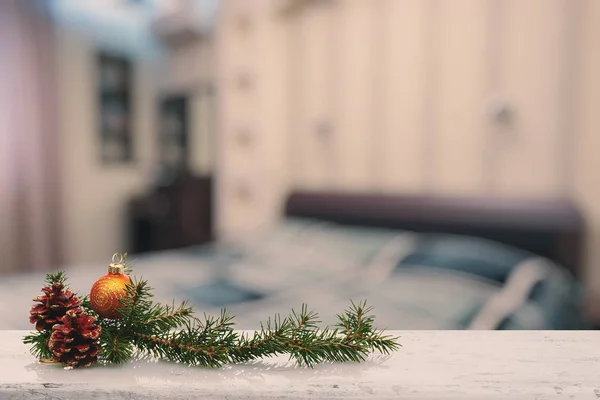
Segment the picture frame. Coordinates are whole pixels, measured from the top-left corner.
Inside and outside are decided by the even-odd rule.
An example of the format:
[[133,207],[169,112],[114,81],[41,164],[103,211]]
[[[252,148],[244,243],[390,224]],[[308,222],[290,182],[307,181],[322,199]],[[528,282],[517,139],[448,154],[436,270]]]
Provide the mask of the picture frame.
[[97,87],[100,139],[100,159],[103,164],[119,164],[132,162],[134,158],[133,139],[133,109],[132,105],[133,75],[132,61],[124,56],[103,51],[99,51],[96,58],[97,66]]
[[160,164],[169,168],[178,170],[187,168],[189,161],[189,147],[190,133],[189,95],[184,93],[164,95],[159,98],[159,113],[158,148],[159,152],[158,157]]

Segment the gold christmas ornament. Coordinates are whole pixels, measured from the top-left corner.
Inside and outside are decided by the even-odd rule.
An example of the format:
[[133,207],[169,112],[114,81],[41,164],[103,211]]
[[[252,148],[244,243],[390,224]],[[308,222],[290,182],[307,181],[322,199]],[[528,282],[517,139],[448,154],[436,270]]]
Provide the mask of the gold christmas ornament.
[[126,285],[131,282],[129,276],[125,274],[124,259],[121,254],[117,253],[113,255],[112,262],[108,268],[108,273],[97,280],[93,285],[90,292],[90,303],[93,310],[100,316],[104,318],[117,319],[121,318],[121,314],[117,311],[122,305],[119,299],[124,298],[126,294]]

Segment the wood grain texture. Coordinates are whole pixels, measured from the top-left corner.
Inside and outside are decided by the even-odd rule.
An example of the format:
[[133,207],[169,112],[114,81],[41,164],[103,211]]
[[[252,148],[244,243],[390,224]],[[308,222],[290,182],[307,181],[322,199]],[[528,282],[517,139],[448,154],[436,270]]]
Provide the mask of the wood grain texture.
[[576,117],[579,125],[579,130],[577,134],[574,179],[575,194],[586,213],[588,226],[589,241],[587,245],[587,262],[590,266],[588,274],[591,289],[600,295],[600,268],[598,268],[600,257],[600,201],[600,174],[592,172],[597,170],[598,155],[596,151],[600,145],[600,114],[597,109],[600,102],[600,53],[597,49],[597,39],[600,35],[600,2],[592,0],[586,0],[581,3],[581,11],[582,19],[579,29],[580,44],[581,48],[577,77],[578,108]]
[[330,138],[326,137],[319,132],[318,128],[321,123],[331,123],[331,105],[329,92],[330,44],[330,25],[334,22],[332,18],[332,7],[309,7],[296,17],[294,23],[298,25],[295,32],[297,36],[297,46],[289,61],[298,65],[292,67],[296,73],[292,78],[298,89],[292,96],[298,96],[298,106],[294,112],[298,114],[298,132],[294,126],[290,128],[293,132],[297,133],[290,138],[294,146],[291,155],[297,162],[293,171],[293,176],[300,187],[317,188],[329,187],[332,166],[330,162],[333,158],[328,145]]
[[383,83],[382,94],[382,108],[381,115],[383,130],[375,144],[380,153],[378,176],[372,177],[379,182],[383,191],[388,192],[419,193],[424,185],[426,170],[423,165],[424,154],[429,154],[427,136],[430,99],[428,90],[431,84],[427,75],[427,63],[429,59],[431,30],[428,21],[431,5],[429,1],[411,0],[400,2],[392,0],[384,3],[386,11],[381,23],[385,36],[383,46],[384,62],[378,68]]
[[508,129],[496,139],[497,175],[496,190],[499,195],[523,195],[540,196],[561,195],[561,173],[563,153],[561,135],[561,64],[557,61],[565,58],[560,45],[566,19],[560,0],[534,0],[525,2],[517,0],[508,0],[506,4],[505,25],[503,41],[505,53],[501,63],[503,84],[502,93],[515,111],[514,120]]
[[117,367],[96,366],[85,370],[66,371],[56,365],[40,364],[30,355],[20,339],[26,331],[1,331],[0,336],[0,397],[21,398],[85,399],[95,397],[125,398],[288,399],[318,398],[323,399],[505,399],[600,399],[600,382],[597,375],[600,362],[600,333],[593,331],[397,331],[391,333],[401,336],[402,350],[389,357],[374,357],[361,364],[321,365],[313,369],[299,369],[285,363],[287,358],[275,358],[263,363],[231,366],[216,371],[163,363],[137,362]]
[[429,162],[433,164],[432,188],[434,193],[468,195],[484,193],[485,182],[487,178],[484,174],[484,149],[486,138],[484,131],[484,105],[488,95],[485,91],[486,73],[485,53],[486,45],[486,3],[478,0],[458,0],[450,2],[439,1],[439,12],[443,17],[439,19],[439,47],[435,74],[437,78],[437,123],[433,150]]
[[374,9],[372,3],[359,0],[350,0],[339,3],[339,29],[340,34],[338,55],[342,68],[338,72],[338,80],[339,101],[334,119],[336,128],[336,144],[335,153],[338,160],[337,171],[338,185],[340,189],[349,190],[369,187],[370,177],[370,170],[369,165],[373,134],[372,129],[372,120],[373,112],[371,71],[373,71],[373,28],[374,20],[373,15]]

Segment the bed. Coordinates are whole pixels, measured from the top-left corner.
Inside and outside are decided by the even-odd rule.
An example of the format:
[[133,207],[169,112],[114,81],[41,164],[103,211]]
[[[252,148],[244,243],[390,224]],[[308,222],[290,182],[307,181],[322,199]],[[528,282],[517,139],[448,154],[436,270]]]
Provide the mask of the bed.
[[[453,198],[298,192],[290,195],[285,205],[285,215],[279,224],[244,239],[134,256],[134,275],[142,275],[152,283],[158,301],[189,300],[198,311],[217,314],[223,306],[235,314],[239,329],[257,329],[260,321],[277,313],[286,313],[305,302],[320,313],[323,324],[335,322],[335,315],[354,301],[365,299],[374,307],[380,326],[392,329],[484,329],[503,330],[526,329],[587,329],[591,327],[583,316],[583,291],[580,281],[584,220],[574,204],[560,199],[519,199]],[[30,329],[27,316],[31,298],[40,290],[43,274],[9,276],[0,283],[0,329]],[[73,288],[85,292],[106,269],[104,264],[66,267]]]

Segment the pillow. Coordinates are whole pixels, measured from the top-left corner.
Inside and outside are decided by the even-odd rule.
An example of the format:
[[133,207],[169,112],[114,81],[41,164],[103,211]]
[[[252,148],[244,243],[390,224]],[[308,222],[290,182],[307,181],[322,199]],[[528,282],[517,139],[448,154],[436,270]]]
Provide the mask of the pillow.
[[530,253],[489,240],[474,237],[455,235],[437,234],[433,235],[424,235],[414,252],[407,256],[399,263],[399,267],[425,266],[464,272],[476,275],[499,282],[504,282],[514,267],[526,259],[532,257]]
[[544,280],[537,283],[530,293],[529,298],[531,302],[539,307],[548,321],[552,329],[562,330],[581,329],[591,329],[590,323],[586,320],[583,311],[585,307],[585,290],[582,284],[577,281],[565,270],[555,267],[550,270]]

